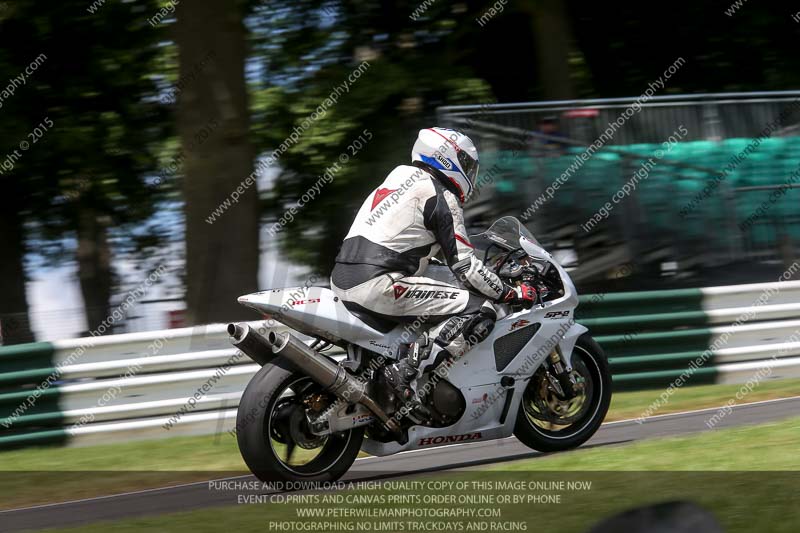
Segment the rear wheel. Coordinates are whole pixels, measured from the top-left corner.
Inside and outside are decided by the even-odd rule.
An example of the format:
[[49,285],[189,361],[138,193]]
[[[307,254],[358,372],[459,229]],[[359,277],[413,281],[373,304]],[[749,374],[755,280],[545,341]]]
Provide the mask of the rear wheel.
[[237,438],[240,451],[245,462],[255,476],[264,481],[333,481],[342,476],[353,463],[359,451],[363,438],[364,429],[360,428],[323,436],[316,436],[310,432],[306,417],[306,409],[321,411],[335,399],[307,376],[288,367],[284,368],[279,361],[274,364],[270,363],[261,368],[246,387],[240,402],[237,415]]
[[611,376],[607,361],[602,349],[588,334],[580,336],[574,348],[572,358],[573,374],[582,391],[574,398],[569,400],[560,399],[548,381],[544,365],[537,370],[524,391],[517,417],[514,433],[525,445],[536,450],[546,452],[566,450],[581,445],[595,433],[605,418],[611,400]]

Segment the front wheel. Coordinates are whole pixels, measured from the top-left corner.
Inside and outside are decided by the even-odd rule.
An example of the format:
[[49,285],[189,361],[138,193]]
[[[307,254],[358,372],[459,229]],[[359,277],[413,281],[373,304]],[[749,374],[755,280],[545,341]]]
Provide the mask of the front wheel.
[[611,374],[602,348],[586,333],[579,337],[574,348],[572,358],[573,374],[581,389],[577,397],[565,401],[556,395],[549,383],[544,364],[537,370],[524,391],[514,430],[515,436],[528,447],[543,452],[561,451],[577,447],[585,442],[597,431],[605,417],[611,401]]
[[317,437],[309,431],[306,415],[307,411],[320,413],[336,399],[310,378],[278,360],[261,368],[248,384],[241,398],[237,414],[237,438],[240,451],[245,462],[253,474],[263,481],[298,481],[321,482],[338,480],[355,461],[363,439],[364,427]]

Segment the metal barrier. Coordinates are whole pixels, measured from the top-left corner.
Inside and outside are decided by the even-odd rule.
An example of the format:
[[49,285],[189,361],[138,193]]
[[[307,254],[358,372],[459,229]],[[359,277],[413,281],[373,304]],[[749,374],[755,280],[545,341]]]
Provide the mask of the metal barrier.
[[[440,123],[467,131],[481,147],[483,181],[492,194],[481,194],[479,207],[467,214],[480,226],[502,215],[521,216],[551,249],[561,249],[575,258],[575,278],[578,283],[604,278],[610,265],[635,262],[641,282],[675,274],[687,279],[727,263],[778,261],[788,264],[800,254],[800,218],[795,197],[800,179],[800,90],[768,93],[730,93],[652,97],[634,113],[626,113],[636,98],[441,107],[438,111]],[[627,185],[679,127],[686,133],[669,153],[648,166],[644,178],[619,202],[614,195]],[[601,138],[603,144],[582,161],[583,152]],[[609,204],[614,203],[610,213],[588,223]],[[622,117],[625,121],[608,135],[610,125]],[[546,195],[556,185],[557,194]]]
[[608,355],[616,390],[632,390],[706,383],[744,383],[762,369],[769,379],[800,377],[800,282],[786,281],[782,282],[692,289],[609,294],[598,300],[596,296],[584,296],[578,311],[580,323],[586,325]]
[[[231,346],[223,324],[200,327],[31,344],[0,348],[0,449],[45,444],[92,444],[183,435],[224,433],[234,428],[238,401],[246,385],[258,367]],[[745,382],[758,373],[765,379],[800,377],[800,282],[788,282],[681,290],[583,295],[576,319],[587,326],[608,354],[616,390],[657,389],[684,384]]]
[[[654,96],[642,104],[642,110],[628,120],[626,126],[617,132],[610,144],[625,145],[640,143],[660,143],[672,133],[677,124],[684,124],[689,132],[688,140],[718,140],[728,138],[756,138],[767,123],[774,120],[788,104],[800,98],[800,91],[775,91],[777,92],[724,93]],[[437,109],[439,124],[447,124],[456,119],[480,120],[523,130],[538,130],[544,119],[554,119],[560,133],[589,144],[596,139],[609,123],[614,121],[636,101],[638,97],[619,98],[471,105],[444,106]],[[786,119],[791,125],[784,129],[784,134],[799,135],[800,110],[795,110]]]
[[235,408],[247,383],[258,367],[231,345],[224,324],[67,340],[48,343],[36,343],[0,348],[0,448],[47,443],[99,443],[146,437],[212,433],[230,429],[235,419]]
[[[481,141],[484,162],[478,184],[482,185],[479,212],[471,206],[466,214],[475,226],[486,226],[497,216],[508,214],[521,217],[548,249],[569,251],[575,258],[571,274],[577,283],[604,277],[610,267],[625,263],[634,263],[646,271],[670,260],[685,270],[697,266],[714,266],[737,259],[742,246],[736,246],[738,234],[733,220],[717,220],[718,214],[731,213],[729,184],[721,181],[719,194],[706,199],[705,211],[693,214],[686,224],[678,224],[673,207],[690,203],[696,190],[685,186],[699,180],[710,180],[717,172],[711,168],[674,159],[663,159],[650,171],[646,187],[617,204],[603,222],[586,232],[580,228],[623,187],[646,158],[646,154],[630,147],[604,146],[559,186],[557,194],[548,199],[546,191],[578,157],[586,145],[579,141],[486,122],[455,117],[450,125],[463,128]],[[559,142],[568,153],[557,157],[542,151],[543,142]],[[491,194],[483,194],[487,188],[492,188]]]

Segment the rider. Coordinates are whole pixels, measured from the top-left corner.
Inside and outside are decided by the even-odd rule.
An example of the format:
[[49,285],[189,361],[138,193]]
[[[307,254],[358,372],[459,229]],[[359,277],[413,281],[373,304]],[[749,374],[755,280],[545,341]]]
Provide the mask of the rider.
[[[433,355],[432,370],[449,356],[458,357],[489,335],[497,318],[492,302],[532,306],[536,298],[535,288],[524,283],[516,287],[507,285],[476,257],[466,232],[462,207],[473,192],[479,166],[477,148],[466,135],[456,130],[436,127],[420,130],[412,151],[412,164],[397,166],[362,204],[337,256],[331,279],[331,287],[350,311],[393,322],[412,321],[419,317],[437,325],[423,335],[410,349],[407,356],[384,370],[387,381],[407,400],[416,400],[409,385],[416,375],[420,362]],[[419,275],[427,266],[430,259],[441,251],[450,268],[464,286],[457,286]]]

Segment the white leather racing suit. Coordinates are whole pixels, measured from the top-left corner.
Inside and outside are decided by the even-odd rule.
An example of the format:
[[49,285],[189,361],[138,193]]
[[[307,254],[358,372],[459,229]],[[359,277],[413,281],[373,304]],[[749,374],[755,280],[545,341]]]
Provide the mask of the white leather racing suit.
[[[431,174],[424,164],[397,166],[362,204],[337,256],[331,280],[333,291],[340,297],[347,308],[360,316],[366,314],[384,321],[403,322],[423,316],[426,322],[440,323],[449,317],[463,317],[479,313],[496,318],[490,302],[510,299],[514,293],[513,289],[504,283],[476,257],[466,232],[462,208],[456,196],[457,190]],[[440,252],[463,286],[450,284],[420,275],[426,268],[430,259]]]

